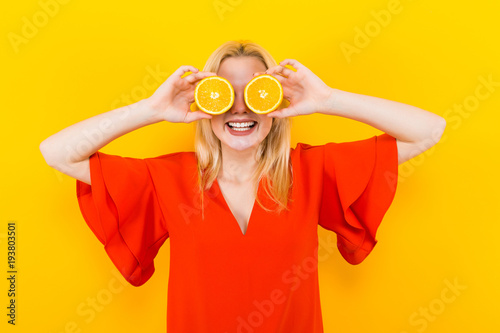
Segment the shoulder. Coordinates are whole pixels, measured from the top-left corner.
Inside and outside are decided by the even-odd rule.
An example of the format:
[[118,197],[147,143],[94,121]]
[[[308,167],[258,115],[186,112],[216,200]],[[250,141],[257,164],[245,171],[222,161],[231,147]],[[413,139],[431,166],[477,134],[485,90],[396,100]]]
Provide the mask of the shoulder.
[[343,160],[356,161],[365,157],[370,156],[375,154],[375,149],[378,139],[388,140],[385,136],[378,137],[374,136],[369,138],[355,141],[329,142],[322,144],[314,144],[316,145],[301,142],[297,143],[295,148],[291,148],[290,153],[290,158],[293,165],[306,165],[311,166],[316,165],[320,166],[325,164],[329,165],[336,160]]
[[324,168],[324,155],[325,144],[316,145],[300,142],[297,143],[295,148],[291,148],[290,153],[290,159],[294,175],[302,180],[313,178],[320,176]]
[[193,192],[197,185],[198,178],[196,154],[193,152],[177,152],[144,159],[150,179],[159,197],[162,202],[167,202],[174,205],[179,202],[192,200]]
[[197,175],[197,160],[195,152],[177,152],[144,159],[152,176],[155,181],[159,181],[178,182],[182,183],[190,179],[194,179]]
[[301,142],[297,143],[295,148],[291,148],[290,151],[290,156],[292,157],[296,157],[300,156],[304,154],[309,155],[313,155],[322,152],[324,148],[325,144],[315,145],[310,144]]
[[338,145],[338,143],[332,142],[321,144],[312,144],[301,142],[297,143],[295,148],[290,148],[290,157],[292,164],[315,163],[322,163],[326,150],[331,150],[333,147]]
[[146,158],[144,159],[149,163],[177,163],[181,162],[188,163],[196,163],[196,157],[195,152],[190,151],[188,152],[176,152],[162,155],[154,157]]
[[374,136],[364,139],[352,141],[334,142],[328,142],[323,144],[313,145],[306,143],[301,142],[297,143],[295,148],[291,148],[291,156],[301,155],[312,156],[325,153],[326,152],[338,153],[351,152],[351,153],[356,152],[360,150],[372,149],[378,143],[385,143],[394,141],[392,137],[384,133],[384,134],[378,136]]
[[146,158],[144,159],[149,167],[158,168],[173,170],[183,170],[187,169],[196,168],[197,162],[196,156],[195,152],[175,152],[154,157]]

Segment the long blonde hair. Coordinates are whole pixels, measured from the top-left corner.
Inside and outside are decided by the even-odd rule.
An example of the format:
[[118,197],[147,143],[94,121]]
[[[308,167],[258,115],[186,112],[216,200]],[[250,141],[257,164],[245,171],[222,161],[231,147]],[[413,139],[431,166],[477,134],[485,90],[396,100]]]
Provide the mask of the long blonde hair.
[[[266,179],[264,188],[266,193],[277,205],[277,211],[288,210],[289,195],[292,184],[293,176],[290,159],[291,120],[288,116],[284,118],[273,118],[273,122],[269,133],[259,145],[257,151],[258,165],[252,176],[252,180],[256,186],[254,194],[257,202],[266,212],[272,210],[263,206],[258,197],[258,186],[262,178]],[[203,210],[204,206],[203,197],[204,190],[209,190],[218,175],[222,164],[222,157],[221,142],[212,130],[210,119],[199,119],[195,125],[195,152],[197,157],[198,177],[198,182],[201,199],[202,215],[204,219]],[[243,40],[239,41],[228,41],[217,48],[208,59],[203,70],[217,73],[223,60],[229,57],[255,57],[263,62],[267,68],[277,66],[276,62],[269,52],[259,45],[249,41]],[[283,107],[286,102],[285,99],[278,109]]]

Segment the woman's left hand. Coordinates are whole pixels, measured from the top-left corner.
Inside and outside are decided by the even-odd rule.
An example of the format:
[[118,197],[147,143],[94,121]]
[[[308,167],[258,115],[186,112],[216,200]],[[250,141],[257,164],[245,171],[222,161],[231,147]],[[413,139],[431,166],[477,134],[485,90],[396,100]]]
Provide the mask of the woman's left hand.
[[[284,59],[279,65],[269,68],[265,73],[272,75],[279,80],[283,88],[284,99],[288,100],[290,104],[287,108],[276,110],[267,115],[270,117],[282,118],[292,116],[306,115],[318,112],[324,111],[333,93],[333,89],[327,85],[309,69],[294,59]],[[293,71],[285,67],[285,65],[291,65],[298,71]],[[255,73],[255,75],[264,73]]]

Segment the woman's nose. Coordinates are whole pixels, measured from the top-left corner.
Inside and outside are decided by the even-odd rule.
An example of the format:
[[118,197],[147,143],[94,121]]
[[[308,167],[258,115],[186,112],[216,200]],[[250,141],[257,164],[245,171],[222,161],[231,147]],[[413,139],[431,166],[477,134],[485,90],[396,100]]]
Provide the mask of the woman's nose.
[[235,97],[234,102],[230,110],[233,113],[242,113],[249,112],[249,110],[244,100],[243,93],[236,93],[235,91]]

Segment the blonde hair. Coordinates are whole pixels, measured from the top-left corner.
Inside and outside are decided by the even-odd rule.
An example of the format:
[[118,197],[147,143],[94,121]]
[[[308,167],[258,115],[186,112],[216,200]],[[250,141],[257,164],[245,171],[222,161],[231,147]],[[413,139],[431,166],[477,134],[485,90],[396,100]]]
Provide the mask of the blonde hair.
[[[277,205],[277,211],[280,212],[284,209],[288,210],[289,192],[291,188],[293,179],[293,171],[291,167],[290,151],[291,120],[288,116],[284,118],[273,118],[272,126],[269,133],[257,148],[257,167],[252,176],[252,180],[256,186],[254,194],[257,202],[265,211],[272,211],[263,206],[258,197],[258,186],[262,178],[266,180],[264,188],[266,193]],[[210,119],[199,119],[195,125],[195,150],[197,161],[199,190],[201,195],[202,218],[204,218],[203,210],[204,206],[203,197],[204,190],[209,190],[217,177],[222,166],[222,157],[221,142],[212,130]],[[211,54],[202,70],[217,73],[223,60],[229,57],[255,57],[263,62],[267,68],[277,66],[276,62],[269,52],[259,45],[249,41],[243,40],[239,41],[229,41],[221,45]],[[282,108],[286,100],[278,108]]]

